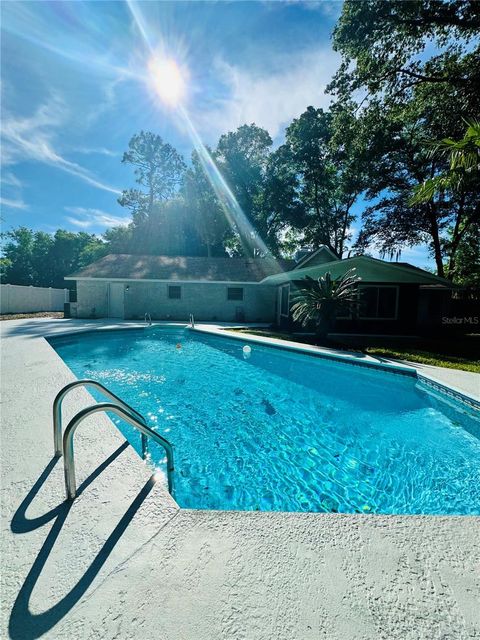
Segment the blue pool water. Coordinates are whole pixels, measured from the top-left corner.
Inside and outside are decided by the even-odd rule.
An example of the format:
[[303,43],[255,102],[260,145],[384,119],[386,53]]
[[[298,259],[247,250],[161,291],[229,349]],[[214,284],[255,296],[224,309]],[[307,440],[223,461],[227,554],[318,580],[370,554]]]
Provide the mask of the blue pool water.
[[[93,333],[54,339],[50,342],[77,377],[97,379],[147,417],[147,422],[175,445],[175,498],[182,507],[208,509],[258,510],[400,514],[480,514],[480,423],[474,410],[431,392],[414,378],[251,343],[251,357],[244,356],[242,340],[201,335],[181,328],[157,328]],[[141,440],[135,430],[113,418],[138,452]],[[164,452],[154,443],[151,447],[152,460],[158,468],[164,468]]]

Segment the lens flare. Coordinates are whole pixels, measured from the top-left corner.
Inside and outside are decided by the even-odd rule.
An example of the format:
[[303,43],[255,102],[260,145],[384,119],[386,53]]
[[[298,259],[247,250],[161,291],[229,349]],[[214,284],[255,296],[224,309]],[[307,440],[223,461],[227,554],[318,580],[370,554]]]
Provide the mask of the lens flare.
[[237,232],[246,255],[265,257],[278,266],[277,262],[243,211],[237,199],[218,168],[216,163],[211,154],[202,141],[185,109],[181,105],[179,110],[193,144],[197,152],[203,169],[218,199],[224,213],[232,229]]
[[181,102],[185,95],[186,86],[184,75],[176,62],[172,59],[164,59],[153,57],[148,64],[149,73],[152,84],[156,92],[165,104],[172,107],[177,105]]
[[276,265],[277,270],[281,270],[279,265],[243,211],[231,189],[222,175],[213,157],[202,141],[188,114],[183,100],[186,92],[186,71],[164,53],[170,50],[161,39],[152,37],[147,20],[145,20],[139,4],[133,0],[126,0],[128,7],[150,56],[149,75],[156,92],[167,106],[177,106],[174,112],[179,128],[187,131],[194,147],[197,152],[203,169],[218,199],[227,220],[234,231],[238,234],[246,255],[262,256]]

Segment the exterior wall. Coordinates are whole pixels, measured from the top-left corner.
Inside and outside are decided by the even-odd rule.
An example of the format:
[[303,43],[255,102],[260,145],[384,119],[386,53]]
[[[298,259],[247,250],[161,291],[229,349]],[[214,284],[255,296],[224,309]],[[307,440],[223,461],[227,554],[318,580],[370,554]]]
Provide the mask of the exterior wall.
[[448,336],[476,332],[480,329],[480,291],[458,291],[424,288],[419,291],[418,325],[420,334],[429,336],[440,334]]
[[23,286],[7,284],[2,284],[0,287],[0,313],[4,314],[13,313],[26,313],[46,311],[64,311],[64,303],[69,301],[69,289],[64,289],[48,288],[29,286]]
[[271,286],[243,285],[244,297],[243,301],[227,299],[227,289],[230,285],[226,284],[188,283],[178,283],[181,288],[181,299],[168,299],[168,283],[128,283],[128,288],[125,292],[125,318],[143,318],[146,311],[150,313],[153,319],[188,320],[189,314],[193,313],[197,321],[239,321],[254,322],[273,321],[275,313],[275,298],[276,288]]
[[[242,285],[223,283],[172,283],[160,282],[124,282],[125,319],[143,319],[147,311],[154,320],[182,320],[187,321],[190,313],[194,314],[195,320],[202,321],[272,322],[275,318],[277,290],[275,286],[261,286],[253,284]],[[108,317],[108,282],[77,281],[77,317]],[[226,299],[228,286],[244,288],[244,297],[243,301]],[[168,299],[168,285],[181,286],[181,299]]]
[[108,317],[108,282],[82,281],[77,281],[77,294],[76,317],[83,318]]

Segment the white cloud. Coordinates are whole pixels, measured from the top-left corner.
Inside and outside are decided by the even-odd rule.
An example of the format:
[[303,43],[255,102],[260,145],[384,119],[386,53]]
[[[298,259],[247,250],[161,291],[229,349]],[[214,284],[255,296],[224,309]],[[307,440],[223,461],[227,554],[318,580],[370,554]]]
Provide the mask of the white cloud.
[[80,228],[87,229],[93,227],[102,227],[125,226],[131,222],[131,217],[125,217],[115,216],[99,209],[79,207],[65,207],[65,210],[74,216],[66,216],[65,219],[71,224]]
[[0,205],[3,207],[25,210],[29,208],[29,205],[22,200],[21,198],[17,199],[12,199],[1,197],[0,200]]
[[22,117],[6,113],[2,120],[2,164],[11,165],[27,160],[37,161],[57,168],[67,173],[75,176],[94,187],[113,193],[120,194],[119,190],[103,182],[88,170],[78,164],[66,159],[56,151],[53,145],[56,132],[59,128],[67,126],[67,112],[63,103],[59,98],[54,96],[50,101],[40,106],[31,117]]
[[229,64],[223,60],[217,60],[215,65],[218,78],[227,88],[227,97],[217,100],[210,106],[194,114],[195,123],[204,136],[212,137],[234,129],[243,124],[254,123],[267,129],[274,139],[293,118],[298,117],[309,105],[326,108],[333,98],[325,93],[326,87],[339,64],[340,57],[330,49],[318,49],[295,56],[287,55],[281,60],[276,60],[276,70],[267,74],[261,74]]
[[1,183],[15,188],[20,190],[23,186],[22,182],[11,172],[2,172],[1,179]]
[[111,150],[104,147],[92,148],[84,147],[76,148],[74,152],[87,155],[102,155],[110,157],[114,157],[120,155],[116,152]]
[[315,11],[319,11],[328,16],[332,16],[336,18],[340,16],[342,8],[342,2],[338,0],[264,0],[263,4],[272,10],[278,8],[283,9],[285,5],[294,5],[299,6],[306,10]]

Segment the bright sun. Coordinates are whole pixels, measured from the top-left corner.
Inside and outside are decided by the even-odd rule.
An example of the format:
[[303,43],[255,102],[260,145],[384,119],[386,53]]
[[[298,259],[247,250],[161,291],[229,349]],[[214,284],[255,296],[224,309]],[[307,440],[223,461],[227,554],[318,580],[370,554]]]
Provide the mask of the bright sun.
[[177,63],[172,59],[163,59],[154,57],[150,60],[149,69],[151,79],[156,92],[165,103],[170,106],[177,106],[185,95],[185,81],[181,71]]

